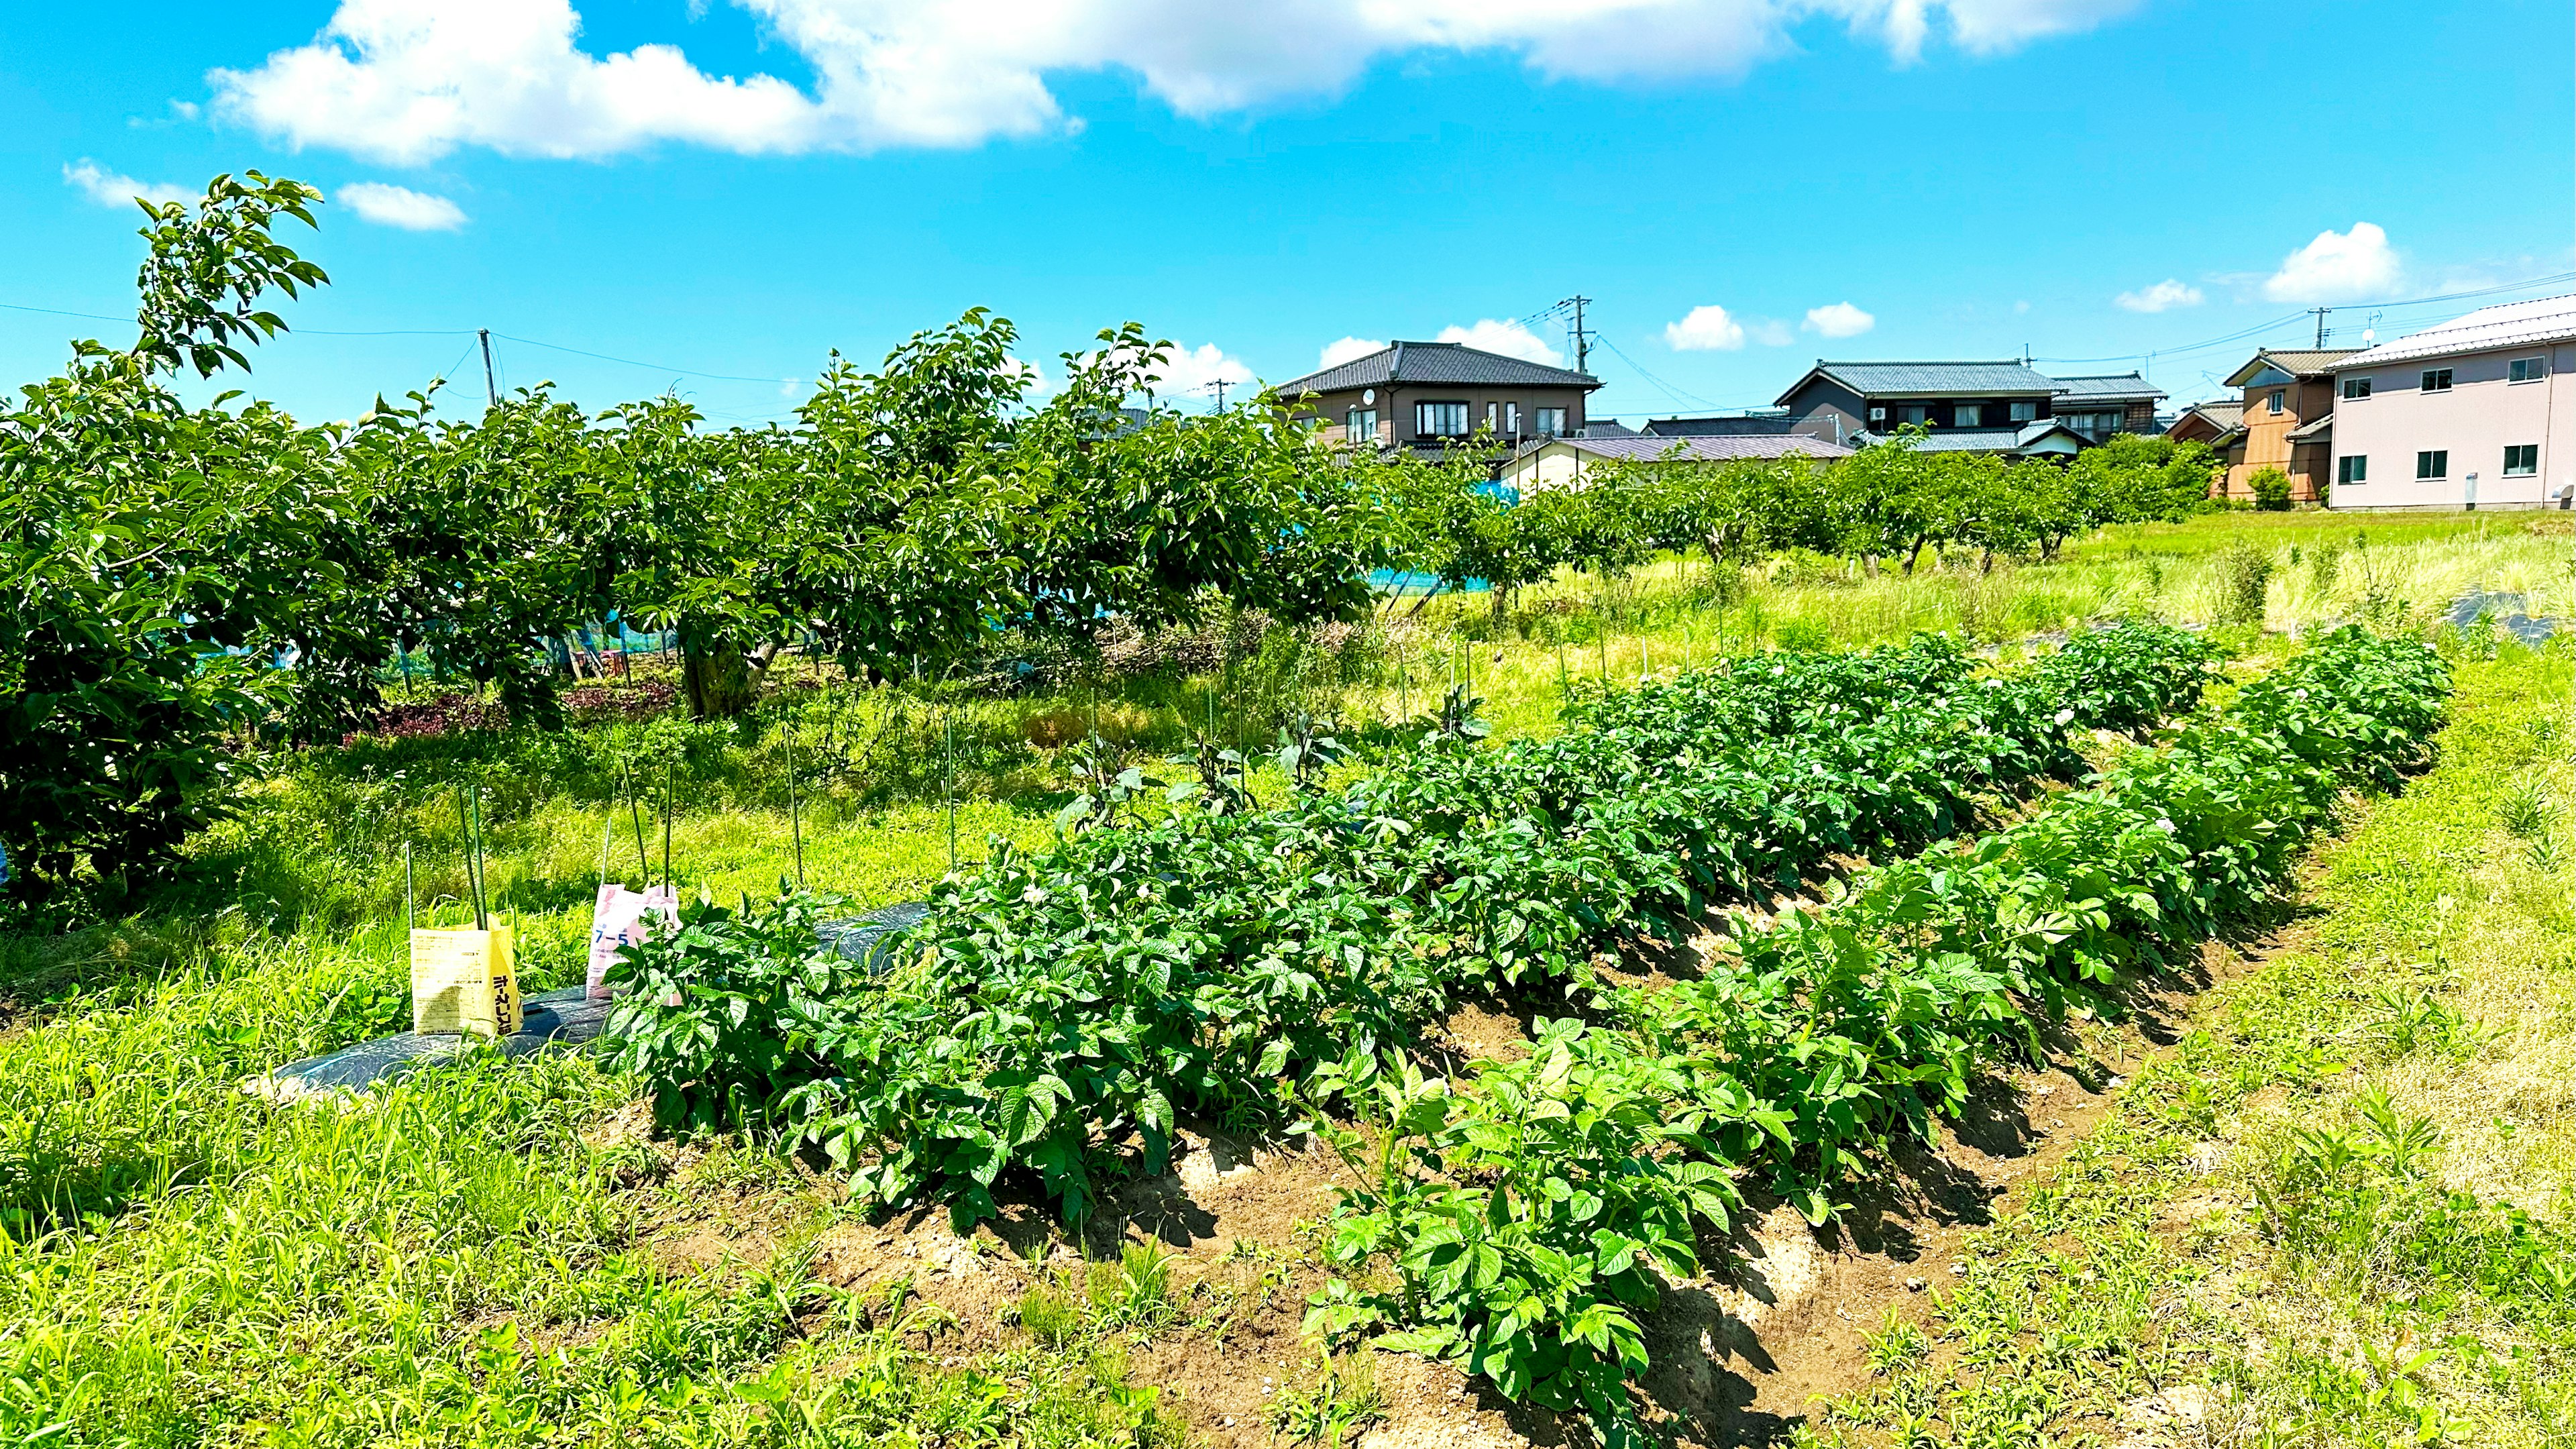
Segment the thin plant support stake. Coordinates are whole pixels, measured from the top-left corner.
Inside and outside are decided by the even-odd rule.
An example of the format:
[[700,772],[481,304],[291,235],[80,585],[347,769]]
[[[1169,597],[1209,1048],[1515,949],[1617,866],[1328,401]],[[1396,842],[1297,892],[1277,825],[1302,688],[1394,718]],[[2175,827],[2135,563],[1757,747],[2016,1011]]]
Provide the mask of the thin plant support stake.
[[666,887],[674,887],[674,879],[672,862],[672,810],[675,799],[673,781],[674,765],[667,757],[665,767],[665,797],[662,814],[663,834],[663,879]]
[[632,769],[626,772],[622,783],[626,786],[630,807],[630,816],[638,855],[639,889],[650,891],[652,880],[646,841],[640,815],[640,792],[633,789]]
[[404,843],[405,895],[404,924],[406,942],[415,926],[415,886],[412,844],[407,839]]
[[944,746],[943,797],[946,819],[948,870],[953,875],[957,869],[957,851],[956,806],[954,790],[954,704],[953,700],[944,702],[942,717]]
[[805,882],[805,870],[801,831],[801,816],[797,785],[797,772],[794,747],[794,723],[790,721],[786,735],[786,749],[791,828],[794,845],[797,884],[801,891]]
[[475,911],[477,930],[489,930],[488,917],[478,866],[478,808],[469,802],[468,792],[461,786],[457,794],[460,822],[464,836],[468,894]]

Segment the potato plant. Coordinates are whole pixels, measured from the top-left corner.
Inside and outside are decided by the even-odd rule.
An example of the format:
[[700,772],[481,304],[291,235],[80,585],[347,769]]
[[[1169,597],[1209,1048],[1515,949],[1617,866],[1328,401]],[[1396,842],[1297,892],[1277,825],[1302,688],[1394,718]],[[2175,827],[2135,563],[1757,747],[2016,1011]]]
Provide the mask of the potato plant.
[[[1694,982],[1615,993],[1598,1027],[1543,1022],[1534,1058],[1416,1098],[1439,1105],[1390,1115],[1382,1130],[1403,1166],[1344,1194],[1334,1221],[1334,1255],[1354,1270],[1383,1258],[1396,1281],[1378,1293],[1337,1284],[1314,1300],[1313,1326],[1455,1357],[1514,1397],[1587,1410],[1616,1437],[1631,1427],[1626,1382],[1649,1365],[1633,1315],[1655,1302],[1650,1268],[1666,1280],[1697,1271],[1681,1209],[1722,1230],[1734,1179],[1757,1174],[1819,1224],[1836,1213],[1835,1191],[1903,1133],[1929,1137],[1934,1116],[1957,1113],[1984,1062],[2036,1049],[2033,1027],[2127,970],[2160,969],[2204,936],[2260,907],[2347,788],[2390,782],[2420,761],[2449,689],[2444,665],[2424,646],[2345,630],[2323,638],[2216,714],[2002,831],[1869,872],[1836,904],[1747,931]],[[1550,1136],[1551,1150],[1524,1160],[1516,1147],[1534,1129]],[[1588,1134],[1580,1145],[1555,1141],[1573,1127]],[[1608,1151],[1598,1134],[1628,1124]]]
[[[763,1015],[718,982],[692,983],[682,939],[648,948],[635,965],[628,1058],[655,1082],[666,1121],[700,1123],[721,1096],[720,1119],[773,1122],[821,1147],[885,1205],[944,1200],[963,1222],[990,1215],[1002,1174],[1021,1173],[1071,1218],[1087,1213],[1109,1179],[1162,1170],[1180,1117],[1251,1127],[1288,1121],[1311,1098],[1331,1103],[1350,1064],[1402,1046],[1463,998],[1506,987],[1574,994],[1597,985],[1594,955],[1638,936],[1683,937],[1712,902],[1769,895],[1844,853],[1909,847],[1967,828],[1978,796],[2081,770],[2068,738],[2095,721],[2071,704],[2100,656],[2126,651],[2162,660],[2118,706],[2128,718],[2195,698],[2206,650],[2178,631],[2132,625],[2081,640],[2061,654],[2004,675],[1982,675],[1955,642],[1927,639],[1858,656],[1786,655],[1742,660],[1588,707],[1577,728],[1556,739],[1490,748],[1439,734],[1360,782],[1249,813],[1192,812],[1078,832],[1037,853],[997,849],[981,871],[940,887],[913,966],[838,1002]],[[797,1043],[785,1061],[726,1045],[736,1038]],[[732,931],[797,947],[793,931]],[[666,982],[681,988],[680,1006],[658,1005]],[[764,1081],[757,1101],[731,1095]]]

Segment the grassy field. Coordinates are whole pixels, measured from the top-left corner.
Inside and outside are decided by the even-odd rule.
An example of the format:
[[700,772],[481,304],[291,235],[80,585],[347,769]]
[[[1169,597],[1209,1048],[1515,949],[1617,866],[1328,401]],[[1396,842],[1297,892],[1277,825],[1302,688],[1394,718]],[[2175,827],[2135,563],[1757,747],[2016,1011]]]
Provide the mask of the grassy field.
[[[2533,614],[2576,615],[2569,536],[2558,518],[2348,518],[2240,514],[2081,539],[2055,564],[1982,568],[1970,557],[1868,579],[1815,559],[1715,577],[1697,560],[1524,592],[1497,628],[1483,596],[1394,605],[1370,631],[1168,654],[1182,663],[1002,694],[789,689],[739,724],[601,718],[566,732],[374,738],[265,762],[246,811],[192,843],[192,878],[131,916],[71,933],[0,938],[0,1444],[1178,1444],[1181,1423],[1137,1357],[1277,1292],[1287,1277],[1257,1253],[1222,1283],[1176,1288],[1150,1256],[1109,1259],[1011,1307],[1008,1339],[965,1353],[919,1301],[834,1288],[800,1255],[843,1218],[834,1194],[795,1164],[737,1144],[676,1150],[632,1130],[632,1087],[575,1058],[425,1075],[352,1111],[276,1111],[238,1089],[244,1077],[405,1024],[405,878],[423,922],[464,919],[459,782],[482,788],[494,901],[519,926],[532,989],[577,979],[593,884],[671,862],[685,890],[763,896],[798,869],[785,750],[794,731],[804,878],[863,907],[910,898],[990,837],[1040,841],[1069,789],[1057,753],[1094,727],[1150,761],[1205,730],[1255,751],[1282,710],[1312,709],[1368,754],[1460,680],[1503,734],[1547,732],[1572,679],[1663,673],[1717,651],[1850,646],[1930,628],[1967,631],[2009,656],[2033,636],[2120,615],[2217,625],[2251,555],[2264,560],[2263,626],[2285,632],[2348,616],[2413,630],[2472,587],[2527,593]],[[2563,1443],[2574,1300],[2458,1266],[2501,1243],[2541,1243],[2558,1272],[2576,1175],[2566,873],[2571,855],[2566,653],[2470,659],[2444,766],[2328,852],[2297,947],[2211,1005],[2208,1032],[2132,1088],[2133,1107],[1997,1245],[1921,1343],[1891,1342],[1886,1384],[1835,1411],[1859,1443],[1942,1426],[1931,1442],[2036,1442],[1995,1426],[2087,1423],[2150,1391],[2195,1386],[2202,1420],[2295,1425],[2301,1443],[2380,1442],[2426,1402],[2460,1442]],[[665,1225],[752,1201],[789,1214],[756,1270],[695,1272],[670,1255]],[[1365,1417],[1366,1371],[1310,1359],[1280,1368],[1279,1421],[1294,1430]],[[2207,1142],[2224,1144],[2224,1206],[2173,1234],[2158,1214],[2192,1185]],[[2066,1319],[2031,1342],[2040,1310]]]

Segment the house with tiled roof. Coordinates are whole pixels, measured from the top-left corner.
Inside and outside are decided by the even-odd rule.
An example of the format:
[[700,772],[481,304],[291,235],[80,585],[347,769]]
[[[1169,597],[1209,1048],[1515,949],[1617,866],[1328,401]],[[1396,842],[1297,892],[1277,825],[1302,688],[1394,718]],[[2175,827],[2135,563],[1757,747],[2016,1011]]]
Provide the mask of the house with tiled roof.
[[1455,343],[1396,341],[1381,349],[1281,384],[1274,390],[1293,418],[1315,421],[1326,441],[1357,447],[1404,448],[1431,455],[1456,448],[1483,432],[1504,450],[1529,440],[1578,435],[1586,428],[1585,401],[1601,382],[1587,373],[1544,365]]
[[2151,434],[2157,431],[2156,406],[2167,394],[2153,386],[2137,371],[2104,375],[2054,375],[2058,390],[2051,398],[2051,415],[2062,424],[2098,444],[2119,433]]
[[2165,436],[2177,442],[2199,442],[2223,453],[2241,432],[2244,406],[2241,396],[2236,398],[2214,399],[2195,404],[2183,410],[2164,430]]
[[[1763,425],[1842,440],[1885,436],[1912,425],[1934,432],[1975,432],[1988,444],[2002,444],[2037,422],[2052,421],[2089,445],[2120,432],[2153,432],[2156,403],[2166,395],[2136,373],[2058,377],[2038,372],[2023,360],[1855,362],[1820,359],[1775,404],[1778,422]],[[1649,426],[1656,430],[1685,420],[1660,420]],[[2045,432],[2030,441],[2043,444]]]
[[2228,386],[2242,389],[2239,428],[2225,443],[2226,471],[2213,491],[2233,502],[2253,503],[2252,476],[2267,468],[2278,469],[2289,478],[2292,502],[2317,502],[2330,476],[2333,455],[2332,418],[2336,404],[2335,368],[2357,349],[2262,349],[2226,379]]

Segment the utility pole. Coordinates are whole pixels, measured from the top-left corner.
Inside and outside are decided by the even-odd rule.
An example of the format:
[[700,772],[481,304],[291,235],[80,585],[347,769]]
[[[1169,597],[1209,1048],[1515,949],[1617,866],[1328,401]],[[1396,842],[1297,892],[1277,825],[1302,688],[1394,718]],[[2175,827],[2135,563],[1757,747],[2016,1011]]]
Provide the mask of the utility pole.
[[1215,411],[1222,413],[1224,406],[1224,396],[1229,383],[1221,377],[1214,380],[1211,384],[1215,397]]
[[478,334],[487,386],[487,406],[497,407],[497,391],[494,381],[494,374],[490,343],[490,333],[488,329],[478,329]]
[[2315,334],[2314,347],[2320,350],[2324,348],[2326,336],[2326,320],[2332,308],[2327,307],[2317,307],[2310,310],[2317,319]]
[[1571,307],[1570,339],[1575,356],[1577,372],[1588,372],[1588,334],[1584,320],[1584,308],[1591,299],[1579,294],[1559,302],[1558,307]]

